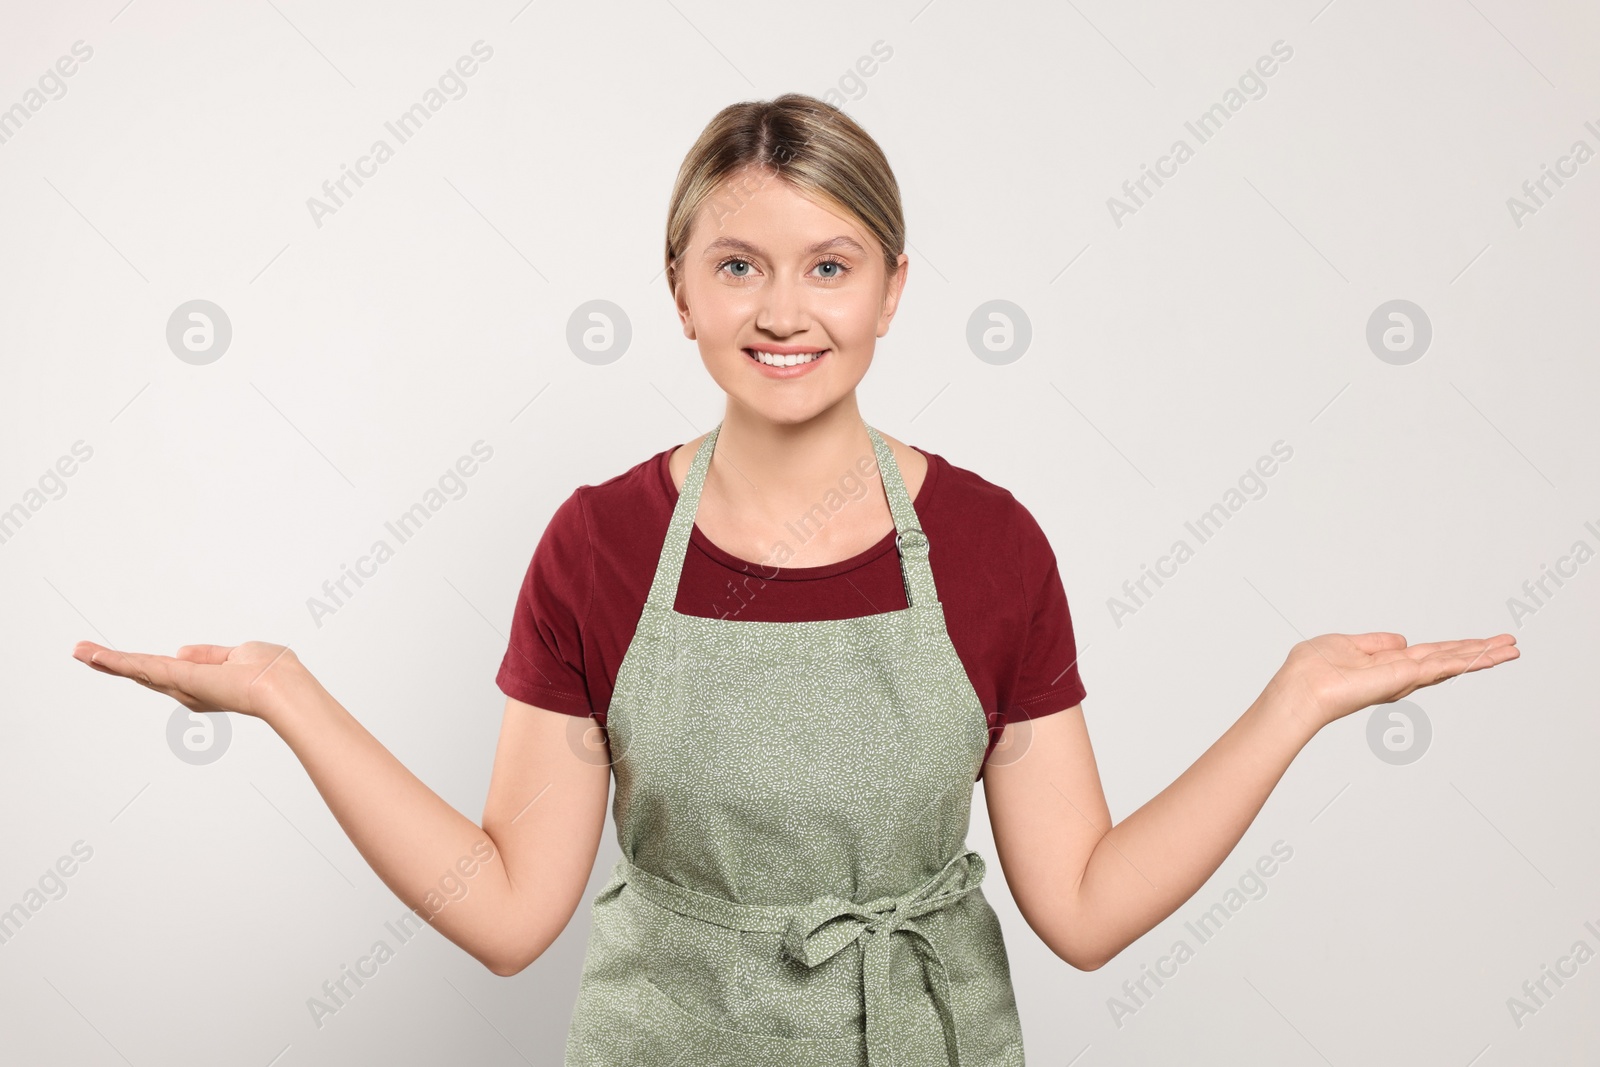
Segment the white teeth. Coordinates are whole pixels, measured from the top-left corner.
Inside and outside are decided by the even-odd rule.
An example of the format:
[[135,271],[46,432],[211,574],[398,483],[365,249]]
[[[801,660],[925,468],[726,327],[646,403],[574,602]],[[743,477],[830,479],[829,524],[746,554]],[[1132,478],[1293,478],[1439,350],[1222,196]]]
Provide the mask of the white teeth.
[[812,353],[783,355],[759,351],[753,351],[754,357],[764,364],[772,366],[792,366],[813,361],[823,353]]

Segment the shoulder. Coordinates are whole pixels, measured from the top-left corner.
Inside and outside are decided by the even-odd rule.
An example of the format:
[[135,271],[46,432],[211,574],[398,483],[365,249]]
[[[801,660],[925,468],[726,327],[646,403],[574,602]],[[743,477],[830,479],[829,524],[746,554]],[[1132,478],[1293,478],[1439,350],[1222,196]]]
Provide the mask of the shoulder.
[[562,501],[551,516],[543,538],[545,542],[569,546],[596,541],[614,544],[620,538],[627,541],[634,531],[654,525],[652,519],[671,514],[666,462],[671,451],[668,447],[602,481],[581,484]]
[[945,456],[916,446],[916,451],[923,459],[930,483],[930,503],[943,512],[958,512],[976,521],[993,523],[997,520],[1009,523],[1027,511],[1010,490],[987,479],[976,472],[953,462]]
[[637,513],[641,507],[657,502],[666,502],[668,495],[667,470],[666,463],[674,448],[666,448],[602,481],[580,485],[568,499],[568,504],[579,505],[593,517],[621,513]]
[[[703,433],[684,443],[667,450],[666,470],[675,495],[680,490],[685,481],[694,456],[709,433]],[[659,463],[660,459],[659,453],[656,458]]]
[[903,442],[888,434],[879,431],[894,457],[909,496],[915,500],[928,476],[933,458],[932,454]]
[[984,557],[1003,569],[1013,569],[1027,580],[1054,565],[1053,553],[1046,534],[1034,515],[1009,489],[939,454],[920,449],[927,457],[930,493],[918,506],[925,519],[970,550],[984,552]]

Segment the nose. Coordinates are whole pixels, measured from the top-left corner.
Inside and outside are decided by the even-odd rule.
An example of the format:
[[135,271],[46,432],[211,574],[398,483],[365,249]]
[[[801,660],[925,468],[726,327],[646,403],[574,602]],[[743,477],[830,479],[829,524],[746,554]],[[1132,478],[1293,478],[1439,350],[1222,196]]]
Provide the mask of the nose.
[[804,330],[808,324],[808,318],[805,308],[807,293],[801,284],[785,276],[779,276],[763,288],[756,323],[758,328],[778,338],[788,337]]

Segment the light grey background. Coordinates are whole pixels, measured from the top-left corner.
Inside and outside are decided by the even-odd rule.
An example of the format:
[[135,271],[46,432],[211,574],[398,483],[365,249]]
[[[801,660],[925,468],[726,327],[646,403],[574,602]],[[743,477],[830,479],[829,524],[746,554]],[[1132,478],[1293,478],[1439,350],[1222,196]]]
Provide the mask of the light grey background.
[[[70,660],[76,639],[169,654],[184,642],[286,642],[401,760],[464,814],[481,815],[504,698],[493,684],[522,572],[552,510],[571,493],[711,427],[723,399],[678,326],[659,272],[665,211],[675,169],[706,120],[734,100],[831,91],[884,147],[902,185],[912,244],[909,291],[859,395],[868,421],[1014,491],[1049,534],[1075,614],[1091,732],[1114,818],[1123,818],[1179,775],[1245,708],[1301,636],[1388,628],[1420,641],[1516,632],[1522,660],[1415,694],[1434,731],[1423,759],[1393,766],[1368,749],[1366,711],[1330,726],[1295,762],[1233,854],[1189,903],[1097,973],[1054,958],[1016,913],[996,862],[986,889],[1005,925],[1031,1064],[1496,1064],[1568,1062],[1600,1039],[1600,960],[1589,960],[1534,1013],[1515,1019],[1507,1001],[1581,940],[1600,950],[1593,675],[1600,583],[1594,344],[1600,158],[1518,220],[1507,202],[1581,140],[1600,150],[1600,17],[1593,5],[1484,0],[1179,3],[764,5],[347,4],[112,2],[6,6],[0,31],[0,110],[21,103],[78,40],[94,53],[0,145],[1,506],[30,512],[0,549],[6,693],[0,910],[21,902],[78,840],[93,853],[0,949],[0,1058],[9,1063],[136,1064],[557,1063],[587,935],[585,910],[532,968],[501,980],[429,929],[402,945],[338,1015],[316,1027],[306,1004],[406,911],[356,853],[289,749],[259,721],[236,716],[223,758],[194,767],[168,748],[170,703]],[[494,456],[346,605],[317,625],[306,605],[481,438]],[[1280,439],[1294,454],[1144,606],[1118,624],[1109,605]],[[307,206],[480,39],[494,55],[320,227]],[[208,366],[179,360],[165,340],[173,310],[196,298],[220,305],[233,327],[230,348]],[[1421,307],[1433,332],[1421,359],[1395,366],[1368,348],[1368,317],[1397,298]],[[589,300],[613,301],[632,325],[628,351],[600,366],[567,347],[568,316]],[[991,299],[1020,307],[1033,336],[1021,358],[996,366],[967,347],[968,319]],[[1294,854],[1203,946],[1185,931],[1281,839]],[[1206,144],[1186,129],[1280,40],[1294,52]],[[1119,226],[1107,203],[1181,137],[1195,155]],[[1196,952],[1129,1015],[1112,1003],[1182,937]],[[1582,540],[1586,561],[1523,618],[1507,603]],[[34,512],[26,494],[81,439],[93,454]],[[994,856],[980,794],[969,843]],[[617,854],[610,821],[587,901]]]

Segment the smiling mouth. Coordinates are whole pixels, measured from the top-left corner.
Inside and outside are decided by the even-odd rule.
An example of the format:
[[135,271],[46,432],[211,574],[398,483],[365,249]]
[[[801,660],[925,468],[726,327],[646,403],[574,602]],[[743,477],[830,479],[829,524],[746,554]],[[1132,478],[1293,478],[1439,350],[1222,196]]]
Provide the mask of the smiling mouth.
[[782,355],[751,349],[744,349],[745,354],[754,360],[767,366],[778,367],[798,366],[816,361],[826,355],[829,350],[823,350],[812,353]]

